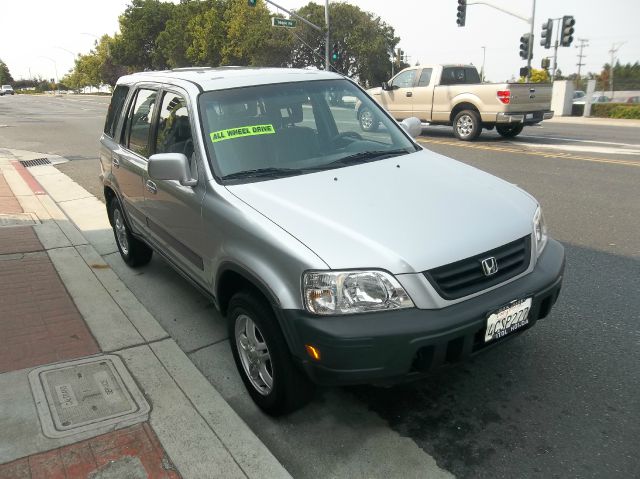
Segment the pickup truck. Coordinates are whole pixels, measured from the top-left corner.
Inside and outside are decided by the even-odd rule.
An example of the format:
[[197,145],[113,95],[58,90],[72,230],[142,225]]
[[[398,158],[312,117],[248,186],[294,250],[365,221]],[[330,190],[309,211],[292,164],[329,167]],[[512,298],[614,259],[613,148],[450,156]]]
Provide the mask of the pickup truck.
[[[424,123],[435,125],[452,125],[456,137],[461,140],[470,141],[476,139],[484,128],[490,130],[495,127],[500,135],[508,138],[517,136],[526,125],[532,125],[554,116],[550,108],[552,89],[551,84],[515,83],[482,83],[475,67],[471,65],[418,65],[404,69],[380,87],[366,91],[398,121],[411,117],[417,117]],[[377,131],[380,122],[373,112],[362,104],[356,104],[357,118],[363,131]]]

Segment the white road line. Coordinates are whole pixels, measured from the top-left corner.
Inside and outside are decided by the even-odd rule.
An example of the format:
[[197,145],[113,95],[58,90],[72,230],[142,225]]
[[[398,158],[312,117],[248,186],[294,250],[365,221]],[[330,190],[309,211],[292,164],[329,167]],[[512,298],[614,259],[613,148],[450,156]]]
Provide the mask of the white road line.
[[[518,138],[526,139],[524,138],[550,140],[565,141],[583,143],[589,143],[607,145],[618,146],[633,147],[640,148],[640,144],[636,143],[637,144],[624,143],[610,142],[594,140],[582,140],[578,139],[566,138],[543,136],[525,135],[520,135]],[[516,140],[517,141],[513,141],[514,145],[520,143]]]

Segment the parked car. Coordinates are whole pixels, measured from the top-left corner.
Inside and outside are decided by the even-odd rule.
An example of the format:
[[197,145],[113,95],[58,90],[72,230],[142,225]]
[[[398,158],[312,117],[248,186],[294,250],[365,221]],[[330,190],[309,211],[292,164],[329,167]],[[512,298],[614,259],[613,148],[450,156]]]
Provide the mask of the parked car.
[[[611,102],[611,98],[605,95],[599,94],[593,94],[592,97],[591,102],[592,104],[597,103],[607,103]],[[574,105],[584,105],[586,102],[586,96],[574,101],[573,102]]]
[[586,94],[584,91],[580,90],[576,90],[573,94],[573,100],[574,102],[577,100],[584,98]]
[[[420,122],[415,116],[398,123],[350,79],[330,72],[289,69],[228,68],[200,68],[132,74],[117,80],[100,142],[101,175],[108,214],[122,259],[133,268],[149,263],[154,250],[212,300],[227,321],[231,348],[241,378],[255,403],[270,415],[284,414],[306,403],[314,384],[350,384],[391,382],[419,376],[436,367],[464,359],[523,332],[548,315],[559,294],[563,278],[564,252],[562,245],[549,237],[539,203],[516,185],[423,148],[414,139],[420,132]],[[376,131],[361,132],[349,109],[332,105],[329,99],[353,97],[381,123]]]
[[[384,82],[381,87],[367,90],[369,94],[398,120],[414,116],[423,122],[435,125],[452,125],[454,134],[458,139],[468,141],[476,139],[483,129],[496,129],[501,136],[509,138],[517,136],[526,125],[533,125],[554,116],[550,109],[552,88],[550,84],[501,83],[482,83],[474,65],[422,65],[402,70],[388,82]],[[376,131],[380,123],[373,111],[360,104],[356,108],[356,115],[363,131]]]
[[0,88],[0,95],[4,96],[5,95],[14,95],[15,93],[11,85],[2,85]]
[[626,103],[640,103],[640,96],[632,96],[627,98]]

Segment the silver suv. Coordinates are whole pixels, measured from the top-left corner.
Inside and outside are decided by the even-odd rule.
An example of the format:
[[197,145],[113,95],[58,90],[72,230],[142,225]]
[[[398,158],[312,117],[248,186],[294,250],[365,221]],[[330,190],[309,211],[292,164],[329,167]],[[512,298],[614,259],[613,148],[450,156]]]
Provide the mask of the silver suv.
[[[312,70],[227,68],[147,72],[122,77],[115,88],[100,143],[101,174],[108,213],[122,258],[131,267],[145,265],[156,251],[212,300],[228,321],[230,343],[239,372],[253,400],[268,414],[282,414],[301,406],[310,396],[313,384],[385,383],[418,376],[442,364],[455,362],[516,335],[547,315],[559,295],[564,267],[564,248],[548,236],[537,200],[517,187],[484,172],[422,148],[413,138],[420,133],[420,121],[412,117],[398,124],[353,81],[336,74]],[[377,131],[362,132],[353,114],[353,99],[369,108],[380,122]]]

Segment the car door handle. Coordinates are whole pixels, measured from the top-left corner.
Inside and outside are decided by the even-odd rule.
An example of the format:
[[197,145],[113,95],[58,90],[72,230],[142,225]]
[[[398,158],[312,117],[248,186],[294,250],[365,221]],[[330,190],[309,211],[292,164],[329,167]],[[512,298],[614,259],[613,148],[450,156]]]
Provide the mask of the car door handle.
[[412,92],[406,92],[406,96],[408,97],[412,97]]
[[152,181],[151,180],[147,180],[145,184],[146,188],[150,193],[155,194],[157,193],[157,188],[156,184]]
[[119,168],[120,166],[120,162],[117,156],[113,155],[112,158],[112,166],[115,168]]

